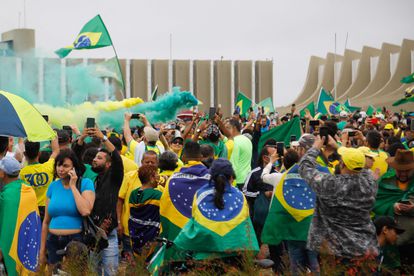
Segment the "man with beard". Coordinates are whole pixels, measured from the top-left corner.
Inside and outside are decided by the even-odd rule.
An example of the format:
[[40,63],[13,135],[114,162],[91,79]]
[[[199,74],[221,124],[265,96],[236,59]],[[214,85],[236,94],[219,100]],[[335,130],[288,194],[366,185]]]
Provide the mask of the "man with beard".
[[99,226],[107,232],[109,245],[99,254],[98,269],[100,275],[103,268],[105,275],[116,275],[119,263],[118,258],[118,245],[117,230],[118,222],[116,208],[118,197],[118,193],[124,176],[123,169],[123,163],[120,155],[114,146],[102,132],[97,128],[89,129],[89,135],[97,137],[102,141],[106,148],[99,150],[92,163],[92,170],[98,174],[95,181],[95,186],[96,198],[93,210],[91,216],[95,224]]

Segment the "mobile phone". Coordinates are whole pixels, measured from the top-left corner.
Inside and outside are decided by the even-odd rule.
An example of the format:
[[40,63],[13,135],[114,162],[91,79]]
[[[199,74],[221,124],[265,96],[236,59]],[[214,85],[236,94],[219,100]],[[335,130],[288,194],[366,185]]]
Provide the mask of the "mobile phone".
[[310,120],[310,126],[319,126],[320,123],[319,120]]
[[46,121],[48,122],[49,120],[49,116],[47,115],[42,115],[42,116],[45,120]]
[[412,203],[410,200],[406,199],[404,200],[400,200],[399,203],[408,204],[406,205],[411,205]]
[[210,107],[209,112],[209,119],[212,120],[214,119],[216,112],[216,107]]
[[322,137],[320,138],[325,137],[325,141],[324,144],[326,145],[328,143],[329,135],[329,131],[327,127],[324,126],[320,127],[319,131],[319,135]]
[[297,137],[296,139],[296,135],[291,135],[290,140],[290,142],[296,141]]
[[95,118],[87,118],[86,123],[86,127],[89,128],[95,128]]
[[131,115],[131,119],[140,119],[141,118],[141,114],[140,113],[136,113]]
[[348,137],[352,137],[356,136],[356,131],[349,131],[348,133]]
[[410,130],[413,131],[414,131],[414,120],[412,119],[410,123]]
[[280,156],[278,157],[282,157],[284,154],[284,142],[277,142],[276,146],[277,152],[277,154]]
[[71,137],[72,135],[72,128],[69,126],[66,125],[62,127],[62,129],[68,132]]

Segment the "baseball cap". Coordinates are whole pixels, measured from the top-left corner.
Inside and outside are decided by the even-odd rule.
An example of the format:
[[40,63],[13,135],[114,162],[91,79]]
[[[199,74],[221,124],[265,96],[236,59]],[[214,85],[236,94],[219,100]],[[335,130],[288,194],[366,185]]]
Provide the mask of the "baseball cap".
[[360,171],[364,168],[365,164],[365,155],[359,150],[354,148],[340,147],[338,150],[338,154],[342,156],[342,160],[347,168],[353,171],[359,172]]
[[374,158],[378,156],[378,153],[372,152],[370,149],[370,148],[363,146],[358,148],[365,156],[369,157]]
[[395,221],[392,217],[388,216],[381,216],[377,218],[376,218],[374,222],[374,223],[376,230],[377,235],[379,235],[385,225],[387,228],[391,228],[396,230],[397,234],[401,234],[405,232],[405,229],[401,228]]
[[342,110],[339,115],[340,117],[345,118],[349,115],[348,114],[345,110]]
[[384,128],[384,130],[390,130],[394,129],[393,125],[391,124],[386,124]]
[[21,165],[20,164],[15,158],[6,156],[1,160],[0,161],[0,170],[4,171],[7,175],[14,176],[18,176],[21,169]]
[[57,130],[58,142],[60,144],[64,144],[69,142],[70,140],[70,136],[68,132],[69,131],[63,130]]
[[175,131],[174,136],[172,140],[170,141],[174,141],[178,139],[184,141],[183,137],[181,135],[180,131],[176,130]]
[[159,137],[159,133],[154,128],[147,126],[145,127],[144,128],[144,135],[147,141],[150,142],[155,142],[157,141]]

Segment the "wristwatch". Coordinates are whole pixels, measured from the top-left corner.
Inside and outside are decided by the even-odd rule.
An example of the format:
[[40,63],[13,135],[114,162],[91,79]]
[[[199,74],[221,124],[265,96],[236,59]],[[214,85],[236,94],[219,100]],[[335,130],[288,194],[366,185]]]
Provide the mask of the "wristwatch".
[[108,139],[108,138],[105,134],[102,139],[105,143]]

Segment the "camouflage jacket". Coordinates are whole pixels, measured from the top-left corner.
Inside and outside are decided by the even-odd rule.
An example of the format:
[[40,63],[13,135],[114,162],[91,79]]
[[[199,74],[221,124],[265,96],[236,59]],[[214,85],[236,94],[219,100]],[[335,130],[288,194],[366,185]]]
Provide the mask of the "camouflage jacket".
[[[320,252],[326,249],[328,254],[346,258],[353,258],[363,256],[371,253],[376,254],[378,250],[375,228],[370,218],[370,212],[374,205],[378,186],[370,171],[364,170],[360,173],[352,175],[334,175],[322,173],[316,169],[317,164],[316,159],[320,151],[312,147],[302,159],[300,163],[299,172],[302,178],[305,179],[316,194],[316,204],[313,218],[308,235],[308,248]],[[323,245],[328,248],[320,248]]]

